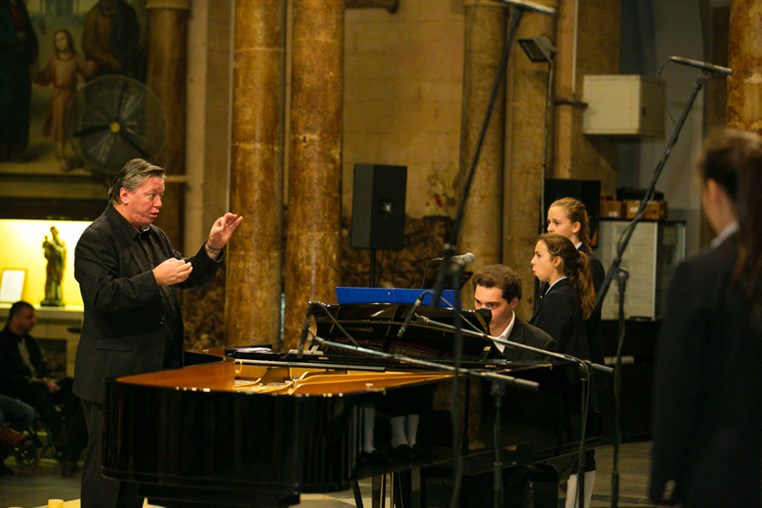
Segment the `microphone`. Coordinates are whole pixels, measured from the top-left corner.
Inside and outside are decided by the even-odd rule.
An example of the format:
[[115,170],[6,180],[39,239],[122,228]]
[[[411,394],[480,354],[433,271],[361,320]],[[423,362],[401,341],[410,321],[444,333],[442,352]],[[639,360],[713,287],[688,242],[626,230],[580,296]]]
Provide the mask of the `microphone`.
[[732,69],[705,62],[685,58],[676,56],[672,56],[668,59],[679,64],[701,69],[707,72],[726,75],[730,75],[733,73]]
[[417,310],[420,306],[425,295],[429,291],[423,291],[419,296],[410,310],[406,316],[404,321],[398,332],[397,337],[401,338],[405,332]]
[[297,359],[301,360],[303,356],[304,349],[307,337],[309,330],[310,318],[312,314],[312,302],[309,302],[302,330],[301,331],[297,352]]
[[495,0],[500,2],[512,5],[515,7],[527,10],[532,10],[544,14],[552,16],[556,16],[556,9],[552,7],[532,1],[528,0]]
[[[474,262],[476,258],[474,254],[470,252],[464,254],[452,256],[449,258],[454,262],[462,262],[465,264],[469,264]],[[433,258],[430,262],[440,261],[444,260],[443,256],[438,258]]]

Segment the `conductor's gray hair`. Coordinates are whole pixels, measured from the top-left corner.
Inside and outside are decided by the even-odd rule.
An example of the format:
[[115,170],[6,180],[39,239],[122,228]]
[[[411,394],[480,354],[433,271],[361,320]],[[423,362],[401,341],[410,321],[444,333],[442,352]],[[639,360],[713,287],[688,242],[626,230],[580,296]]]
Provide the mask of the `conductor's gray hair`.
[[165,177],[165,169],[150,163],[142,159],[136,158],[127,162],[113,179],[113,183],[109,191],[109,202],[116,204],[121,203],[119,195],[121,188],[125,188],[130,191],[134,191],[146,180],[151,177]]

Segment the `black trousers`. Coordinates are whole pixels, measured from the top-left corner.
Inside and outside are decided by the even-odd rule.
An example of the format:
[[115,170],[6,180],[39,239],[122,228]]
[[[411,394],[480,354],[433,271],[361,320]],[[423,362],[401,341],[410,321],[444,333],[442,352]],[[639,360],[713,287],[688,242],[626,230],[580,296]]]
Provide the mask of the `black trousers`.
[[82,401],[83,410],[88,432],[88,442],[84,457],[81,490],[81,508],[141,508],[143,504],[143,499],[138,497],[135,486],[105,477],[101,472],[102,443],[104,430],[104,412],[103,405]]

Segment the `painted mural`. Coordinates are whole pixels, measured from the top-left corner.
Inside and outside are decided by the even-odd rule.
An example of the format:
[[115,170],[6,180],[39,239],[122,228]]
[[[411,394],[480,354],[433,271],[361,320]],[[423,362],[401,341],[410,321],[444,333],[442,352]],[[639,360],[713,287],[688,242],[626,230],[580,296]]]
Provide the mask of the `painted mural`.
[[122,75],[144,82],[145,71],[146,25],[145,0],[0,0],[0,125],[0,173],[84,173],[88,172],[71,142],[73,124],[70,120],[72,100],[80,89],[91,81],[105,75]]

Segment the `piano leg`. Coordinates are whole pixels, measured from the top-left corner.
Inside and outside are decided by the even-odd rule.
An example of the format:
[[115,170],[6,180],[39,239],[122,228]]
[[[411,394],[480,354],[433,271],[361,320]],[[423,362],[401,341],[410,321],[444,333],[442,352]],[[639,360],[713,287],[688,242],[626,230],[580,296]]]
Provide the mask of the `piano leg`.
[[363,501],[358,481],[355,477],[352,483],[352,488],[354,496],[356,508],[363,508]]
[[393,484],[390,477],[393,474],[389,473],[389,474],[374,475],[372,478],[372,508],[384,508],[387,491],[387,482],[388,484],[389,490],[392,490]]

